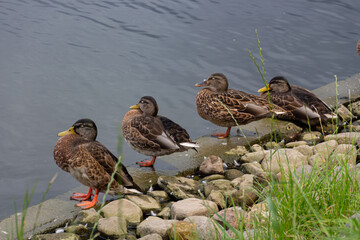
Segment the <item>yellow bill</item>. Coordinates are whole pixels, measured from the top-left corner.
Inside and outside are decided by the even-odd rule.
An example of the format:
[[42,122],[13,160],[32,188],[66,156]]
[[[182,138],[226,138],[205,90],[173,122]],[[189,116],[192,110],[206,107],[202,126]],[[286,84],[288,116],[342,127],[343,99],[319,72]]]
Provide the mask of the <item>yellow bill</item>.
[[265,87],[258,90],[258,92],[265,92],[270,90],[269,84],[265,84],[267,85]]
[[135,104],[137,105],[130,106],[130,109],[139,109],[139,104]]
[[75,134],[74,128],[72,125],[72,127],[65,131],[58,133],[58,137],[60,137],[71,134]]

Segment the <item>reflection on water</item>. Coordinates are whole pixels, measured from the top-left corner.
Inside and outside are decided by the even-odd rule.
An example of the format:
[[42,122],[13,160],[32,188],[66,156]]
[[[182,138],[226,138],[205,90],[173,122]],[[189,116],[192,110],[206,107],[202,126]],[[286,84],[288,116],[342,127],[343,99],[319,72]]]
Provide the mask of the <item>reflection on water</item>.
[[[97,123],[99,131],[98,139],[112,151],[116,153],[118,127],[128,107],[136,103],[141,96],[152,95],[158,100],[161,114],[178,122],[187,129],[193,139],[215,131],[216,127],[209,122],[203,120],[197,115],[194,102],[197,89],[192,86],[214,72],[223,72],[229,77],[230,87],[253,93],[263,85],[260,76],[248,54],[248,48],[258,57],[254,29],[258,29],[268,78],[282,73],[293,83],[312,89],[333,81],[333,75],[337,74],[342,79],[358,71],[359,61],[355,48],[359,35],[360,24],[358,20],[359,4],[354,0],[344,2],[334,1],[236,1],[199,1],[195,0],[175,1],[156,0],[150,1],[124,1],[106,0],[100,1],[70,0],[15,0],[0,2],[0,70],[1,74],[0,89],[0,150],[1,154],[0,169],[0,186],[1,192],[0,219],[13,212],[13,196],[20,202],[26,190],[37,180],[37,189],[32,204],[38,203],[48,182],[56,172],[60,173],[48,195],[50,198],[79,185],[76,181],[60,170],[53,161],[52,150],[57,139],[56,133],[66,129],[77,120],[84,117],[91,118]],[[134,167],[135,161],[144,160],[144,156],[134,152],[125,143],[124,150],[126,166]],[[155,167],[163,171],[172,167],[160,160]]]

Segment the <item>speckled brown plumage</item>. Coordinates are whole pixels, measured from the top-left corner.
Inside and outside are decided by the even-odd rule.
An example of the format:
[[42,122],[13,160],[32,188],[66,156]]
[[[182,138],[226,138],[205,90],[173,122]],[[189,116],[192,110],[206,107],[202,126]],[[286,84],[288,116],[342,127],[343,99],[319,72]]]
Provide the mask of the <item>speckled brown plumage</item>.
[[260,89],[261,95],[259,95],[265,99],[268,99],[268,93],[270,96],[272,101],[279,106],[290,112],[295,116],[295,120],[304,124],[309,124],[312,126],[318,125],[322,121],[326,122],[333,118],[338,117],[332,112],[331,108],[314,94],[308,90],[299,86],[291,85],[288,82],[283,76],[278,76],[273,78],[265,88]]
[[154,98],[149,96],[146,96],[141,98],[138,104],[134,106],[137,109],[133,109],[126,113],[122,122],[122,132],[124,137],[130,146],[136,151],[148,156],[153,156],[152,164],[141,164],[144,162],[139,162],[140,166],[152,166],[157,156],[167,155],[176,152],[187,150],[189,148],[182,145],[184,143],[192,143],[189,135],[185,129],[171,120],[163,116],[157,115],[158,111],[158,106]]
[[[100,192],[105,192],[110,181],[111,175],[114,171],[118,160],[107,148],[97,141],[95,141],[97,131],[95,123],[88,119],[81,119],[74,124],[73,127],[68,130],[66,135],[62,136],[57,142],[54,148],[54,159],[57,165],[63,170],[69,173],[80,182],[92,189],[96,189]],[[125,167],[121,163],[115,174],[115,181],[112,182],[109,194],[127,193],[127,190],[123,187],[133,188],[141,191],[132,178]]]
[[[255,95],[232,89],[228,89],[228,81],[225,75],[220,73],[214,73],[207,79],[204,82],[194,85],[198,87],[206,87],[197,92],[196,100],[197,112],[202,118],[222,127],[228,127],[228,133],[230,132],[230,128],[237,125],[243,125],[262,118],[271,117],[271,112],[275,113],[276,116],[285,119],[291,119],[293,116],[280,107],[273,104],[270,105],[268,101]],[[213,136],[227,137],[229,134],[217,134]]]

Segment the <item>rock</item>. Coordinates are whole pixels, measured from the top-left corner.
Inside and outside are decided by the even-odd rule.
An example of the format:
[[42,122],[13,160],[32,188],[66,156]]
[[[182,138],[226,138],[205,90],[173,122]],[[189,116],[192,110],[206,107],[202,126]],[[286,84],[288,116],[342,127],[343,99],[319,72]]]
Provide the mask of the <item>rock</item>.
[[141,209],[138,205],[131,201],[127,199],[118,199],[120,200],[115,200],[109,203],[102,208],[101,211],[104,217],[107,218],[115,216],[122,218],[123,218],[131,225],[136,225],[141,222],[143,217],[143,213]]
[[228,155],[232,157],[239,157],[244,155],[249,152],[248,151],[246,148],[247,147],[241,146],[237,146],[236,148],[230,149],[230,150],[225,152],[224,154]]
[[205,177],[200,180],[205,181],[209,181],[207,182],[220,179],[225,179],[225,176],[223,175],[217,174],[213,174],[215,175],[210,175]]
[[168,219],[172,216],[171,215],[170,207],[166,207],[162,209],[160,213],[157,214],[157,216],[162,218],[164,219]]
[[293,142],[290,142],[285,145],[287,148],[292,148],[301,146],[306,145],[307,145],[307,142],[305,141],[297,141]]
[[165,202],[169,200],[170,198],[168,194],[164,191],[150,191],[152,192],[148,192],[148,195],[156,199],[157,201],[161,202]]
[[216,239],[216,228],[215,230],[214,224],[209,217],[203,216],[191,216],[186,218],[185,217],[184,221],[189,222],[196,224],[197,239],[201,240]]
[[308,161],[309,165],[314,167],[315,166],[322,168],[325,163],[327,162],[327,158],[323,155],[318,153],[314,155],[309,158]]
[[334,152],[333,153],[343,154],[352,156],[356,156],[357,152],[356,147],[354,145],[350,144],[339,144],[336,148]]
[[268,220],[269,216],[269,213],[267,204],[264,202],[263,202],[253,205],[247,215],[246,214],[245,225],[246,229],[250,229],[254,227],[258,227],[260,222],[260,224],[264,224],[267,218]]
[[89,229],[83,225],[82,224],[78,224],[76,225],[71,225],[65,228],[65,232],[69,233],[73,233],[78,235],[81,236],[88,235],[89,233]]
[[[265,142],[269,141],[275,137],[273,136],[277,137],[275,139],[279,140],[284,139],[286,143],[287,142],[294,141],[299,135],[302,131],[302,128],[290,122],[281,121],[277,121],[275,125],[274,123],[274,131],[268,134],[264,134],[260,139],[261,142]],[[272,131],[272,127],[270,127]]]
[[160,187],[165,190],[168,194],[173,196],[177,199],[182,199],[191,198],[199,196],[199,192],[200,190],[201,192],[203,187],[201,183],[192,179],[184,178],[186,177],[164,176],[160,176],[157,182]]
[[261,163],[263,159],[265,156],[265,152],[268,152],[266,151],[259,151],[257,152],[252,152],[248,153],[243,156],[242,155],[241,161],[245,162],[246,163],[256,162]]
[[360,101],[356,101],[358,102],[352,102],[352,103],[348,105],[348,108],[354,115],[359,116],[360,114]]
[[127,234],[127,224],[125,219],[117,217],[118,216],[114,216],[112,217],[99,219],[97,227],[97,230],[108,236],[119,236],[125,234]]
[[342,165],[346,164],[356,165],[356,155],[345,154],[339,153],[334,152],[330,158],[332,162],[335,165],[337,165],[344,166]]
[[93,208],[90,209],[86,210],[81,210],[76,217],[75,221],[74,221],[75,223],[88,224],[93,225],[98,219],[103,217],[100,215],[98,215],[97,211]]
[[225,204],[226,204],[224,196],[220,190],[212,190],[209,195],[208,194],[207,200],[215,202],[218,206],[221,209],[225,208]]
[[[311,174],[313,167],[310,165],[305,165],[299,167],[293,171],[292,172],[292,176],[294,180],[298,179],[300,184],[302,180],[307,179],[307,177]],[[279,182],[284,180],[287,181],[289,180],[289,171],[288,169],[284,169],[284,171],[278,173],[276,177],[276,178]]]
[[145,195],[137,195],[139,196],[133,195],[126,195],[125,198],[136,204],[136,205],[140,207],[141,210],[145,212],[156,211],[160,211],[161,209],[161,207],[158,201],[157,201],[153,198],[151,196]]
[[212,215],[215,213],[213,212],[218,212],[218,209],[217,204],[211,201],[198,199],[194,198],[188,198],[174,203],[171,207],[171,214],[172,218],[175,218],[181,220],[187,217],[192,216],[207,216]]
[[236,178],[241,177],[243,174],[244,176],[244,173],[237,169],[230,169],[226,170],[224,174],[226,179],[227,179],[231,181]]
[[313,152],[314,154],[318,154],[325,159],[327,159],[336,148],[337,148],[338,144],[335,140],[330,140],[322,143],[318,144],[317,145],[313,147]]
[[196,224],[194,223],[189,222],[185,221],[179,221],[174,223],[172,229],[171,227],[170,233],[171,239],[191,240],[196,239],[197,239],[196,226]]
[[156,233],[152,234],[150,234],[140,238],[137,240],[161,240],[164,238],[160,237],[162,236]]
[[347,121],[354,118],[353,114],[343,105],[341,104],[337,106],[336,113],[343,121]]
[[312,132],[305,133],[301,135],[300,139],[303,141],[310,143],[315,144],[321,141],[322,139],[322,134],[320,132],[316,131],[312,131]]
[[77,235],[72,233],[53,233],[51,234],[43,234],[37,235],[31,238],[33,240],[81,240],[80,236]]
[[270,142],[265,143],[265,146],[264,144],[265,149],[276,149],[284,147],[284,143],[282,142],[275,142],[274,141]]
[[344,132],[346,133],[341,133],[332,135],[328,135],[324,137],[324,140],[327,141],[331,140],[335,140],[340,144],[357,144],[357,146],[360,142],[360,133],[356,132]]
[[301,146],[294,147],[293,149],[301,153],[305,156],[311,156],[313,153],[313,146],[303,145],[299,145]]
[[204,188],[204,192],[206,197],[208,197],[211,192],[211,191],[215,190],[219,190],[222,192],[229,190],[233,190],[234,186],[231,181],[223,179],[219,180],[215,180],[207,183]]
[[254,144],[251,146],[251,150],[254,152],[264,151],[263,147],[258,144]]
[[223,162],[221,158],[217,156],[213,155],[209,156],[204,160],[200,166],[199,170],[200,174],[205,175],[219,174],[223,174],[224,172]]
[[263,160],[261,165],[265,172],[272,172],[273,174],[277,174],[282,169],[291,168],[289,169],[293,170],[302,165],[304,165],[308,164],[308,161],[306,156],[295,150],[291,149],[279,149],[279,150],[266,153],[266,155]]
[[254,187],[254,180],[255,176],[250,174],[246,174],[241,177],[233,180],[232,183],[235,185],[236,189],[231,192],[231,198],[228,198],[228,204],[231,205],[232,201],[239,206],[243,208],[245,208],[252,205],[256,201],[258,197],[256,189]]
[[211,218],[213,219],[226,229],[228,229],[229,225],[234,228],[239,229],[243,226],[246,213],[241,207],[230,207],[232,208],[227,208],[219,212]]
[[160,235],[163,239],[168,239],[169,234],[172,227],[173,223],[175,223],[175,220],[164,220],[158,217],[151,216],[147,218],[137,226],[136,233],[138,236],[143,237],[147,235],[156,233]]
[[267,178],[267,174],[265,172],[262,168],[260,164],[256,162],[252,162],[254,163],[246,163],[242,164],[242,166],[245,170],[248,173],[257,176]]

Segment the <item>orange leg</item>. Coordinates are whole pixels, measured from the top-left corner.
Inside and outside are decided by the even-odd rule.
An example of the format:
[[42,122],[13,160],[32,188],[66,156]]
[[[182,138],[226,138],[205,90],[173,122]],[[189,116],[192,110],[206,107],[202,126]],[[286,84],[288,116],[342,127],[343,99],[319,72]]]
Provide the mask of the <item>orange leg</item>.
[[80,201],[84,201],[90,199],[93,194],[92,192],[92,188],[89,188],[88,192],[87,194],[79,193],[74,193],[72,197],[71,198],[71,199]]
[[83,209],[88,209],[94,206],[95,206],[98,201],[98,197],[99,191],[98,189],[95,189],[95,193],[94,197],[92,201],[84,201],[76,205],[77,206],[81,207]]
[[154,156],[151,161],[147,160],[142,161],[140,162],[136,162],[136,164],[139,164],[141,168],[142,167],[151,167],[153,166],[155,162],[156,156]]
[[218,139],[221,139],[226,138],[230,136],[231,127],[228,127],[226,133],[216,133],[211,136],[218,137]]

